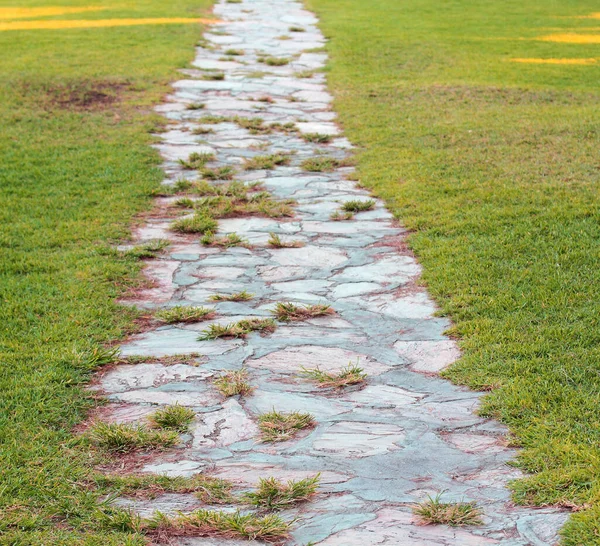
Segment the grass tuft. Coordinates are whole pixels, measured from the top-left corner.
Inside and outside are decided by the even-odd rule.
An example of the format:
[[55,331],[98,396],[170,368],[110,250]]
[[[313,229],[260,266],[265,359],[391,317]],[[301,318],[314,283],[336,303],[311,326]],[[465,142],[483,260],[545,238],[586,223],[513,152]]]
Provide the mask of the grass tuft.
[[214,381],[215,386],[223,396],[229,397],[239,395],[241,396],[250,394],[254,390],[248,381],[248,373],[246,369],[235,371],[229,371],[224,373]]
[[212,340],[220,338],[244,338],[252,332],[256,331],[265,334],[274,332],[276,328],[276,323],[271,319],[250,318],[241,320],[236,323],[232,323],[224,325],[214,324],[210,325],[206,330],[202,331],[198,339],[202,341],[205,340]]
[[207,510],[199,510],[186,514],[180,514],[176,516],[170,517],[158,512],[149,520],[144,522],[148,533],[163,536],[207,536],[227,538],[241,538],[249,540],[261,540],[269,542],[278,541],[285,538],[289,535],[290,523],[273,514],[262,516],[254,514],[243,514],[238,511],[232,513]]
[[330,305],[324,304],[297,305],[290,302],[278,302],[275,308],[271,312],[276,316],[277,320],[284,322],[297,321],[302,321],[318,317],[327,316],[335,314],[334,310]]
[[286,509],[303,502],[310,500],[316,493],[320,480],[320,473],[312,477],[299,480],[290,480],[285,483],[273,477],[267,478],[260,478],[256,491],[246,493],[242,495],[241,501],[261,509],[272,511],[277,511]]
[[441,501],[441,493],[433,497],[429,496],[427,500],[414,506],[413,511],[418,517],[423,524],[444,524],[452,526],[479,525],[483,524],[482,517],[482,512],[475,502],[466,502],[446,503]]
[[258,420],[261,433],[261,437],[264,442],[276,442],[285,441],[290,439],[303,429],[312,428],[315,424],[312,414],[299,412],[283,413],[273,410],[270,412],[259,415]]
[[234,176],[236,172],[235,168],[231,166],[220,166],[222,167],[208,168],[204,167],[200,169],[200,173],[202,178],[212,180],[231,180]]
[[194,152],[189,155],[187,160],[180,159],[179,162],[182,167],[189,170],[196,170],[200,169],[205,166],[206,163],[215,159],[215,153],[204,153]]
[[258,58],[258,62],[266,64],[270,66],[283,66],[289,64],[290,60],[289,58],[278,57],[272,56],[262,56]]
[[304,246],[304,243],[301,241],[283,241],[278,234],[274,233],[270,233],[270,237],[268,241],[268,245],[274,248],[298,248]]
[[206,214],[196,213],[193,217],[188,217],[177,220],[171,224],[170,229],[176,232],[183,233],[203,233],[215,231],[219,225],[216,220]]
[[210,296],[209,299],[210,301],[221,302],[232,302],[247,301],[251,300],[255,295],[244,290],[236,293],[228,294],[215,294]]
[[277,153],[261,156],[256,156],[245,161],[244,166],[245,170],[269,170],[274,168],[277,166],[289,165],[291,161],[291,153]]
[[177,433],[172,431],[154,430],[150,430],[144,426],[140,425],[108,423],[98,422],[91,427],[88,433],[88,437],[94,446],[109,452],[116,453],[125,453],[142,449],[149,450],[154,450],[172,446],[178,443],[179,437]]
[[301,164],[301,168],[306,171],[311,172],[330,172],[341,166],[341,162],[331,157],[321,156],[310,158],[304,160]]
[[189,103],[186,105],[186,109],[189,110],[197,110],[204,109],[206,105],[205,103]]
[[216,72],[208,72],[202,75],[201,78],[202,80],[215,81],[221,81],[225,79],[225,74],[222,72],[218,72],[214,71]]
[[328,143],[332,141],[334,137],[333,135],[317,133],[303,133],[302,136],[303,139],[308,142],[323,144]]
[[240,56],[244,55],[245,52],[243,50],[235,49],[228,49],[226,50],[225,51],[225,55],[232,56]]
[[203,307],[185,306],[175,306],[170,308],[157,311],[154,316],[158,320],[167,324],[180,323],[192,323],[199,322],[213,318],[215,314],[213,309]]
[[360,200],[352,200],[342,203],[341,209],[346,212],[358,213],[361,212],[371,210],[375,207],[376,202],[373,200],[368,200],[364,201]]
[[294,25],[292,26],[291,26],[287,29],[291,32],[305,32],[305,30],[304,28],[299,26]]
[[195,412],[189,408],[175,404],[176,405],[167,406],[158,410],[149,416],[149,420],[152,427],[162,429],[171,430],[180,433],[186,433],[189,429],[190,424],[192,423],[195,417]]
[[207,246],[211,246],[225,248],[229,248],[238,246],[246,248],[251,248],[251,246],[246,239],[241,238],[235,233],[230,233],[223,237],[216,238],[212,232],[207,232],[200,240],[201,244]]
[[367,375],[362,368],[357,365],[350,364],[345,367],[338,373],[333,373],[325,372],[318,368],[301,368],[301,375],[317,382],[320,387],[327,388],[342,388],[349,385],[361,384],[365,382]]
[[345,221],[350,220],[354,218],[354,213],[352,212],[344,212],[339,210],[335,210],[330,216],[330,219],[334,221]]
[[170,241],[163,239],[157,239],[134,246],[123,253],[125,256],[137,259],[150,259],[155,257],[170,245]]

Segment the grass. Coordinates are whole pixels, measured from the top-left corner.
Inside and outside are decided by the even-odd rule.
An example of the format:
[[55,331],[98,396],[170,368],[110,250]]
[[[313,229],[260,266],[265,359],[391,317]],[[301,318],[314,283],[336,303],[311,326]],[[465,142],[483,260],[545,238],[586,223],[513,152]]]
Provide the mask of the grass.
[[301,164],[301,168],[306,171],[311,172],[331,172],[340,166],[341,166],[341,162],[332,157],[320,156],[315,157],[304,160]]
[[238,246],[249,248],[251,247],[247,240],[242,238],[235,233],[230,233],[223,237],[215,237],[212,232],[208,232],[203,235],[200,241],[202,245],[225,248],[230,248]]
[[197,170],[203,168],[207,162],[211,161],[215,159],[214,153],[204,153],[194,152],[189,155],[187,160],[180,159],[179,162],[182,167],[189,170]]
[[218,223],[215,219],[205,213],[196,213],[192,216],[183,218],[174,221],[169,228],[173,231],[181,233],[203,233],[215,231],[218,227]]
[[325,372],[317,368],[301,368],[301,375],[314,381],[322,388],[342,388],[346,386],[360,384],[365,382],[367,375],[362,368],[357,365],[350,364],[341,369],[339,373],[333,373]]
[[315,75],[316,71],[307,69],[307,70],[298,71],[294,73],[294,77],[299,78],[306,79],[311,78]]
[[334,221],[343,221],[350,220],[354,218],[354,213],[352,212],[346,212],[338,210],[336,210],[330,215],[330,219]]
[[202,341],[205,340],[212,340],[220,338],[244,338],[252,332],[256,331],[264,334],[273,332],[276,328],[275,322],[271,319],[250,318],[241,320],[235,323],[230,323],[225,325],[211,324],[206,330],[202,331],[198,339]]
[[213,318],[215,314],[213,309],[203,307],[185,306],[175,306],[170,308],[157,311],[154,315],[155,318],[160,321],[168,324],[181,323],[192,323],[199,322]]
[[461,340],[462,359],[443,374],[457,383],[487,391],[480,413],[508,424],[514,442],[523,448],[516,463],[531,475],[512,484],[517,503],[585,507],[572,515],[563,532],[562,546],[599,545],[600,527],[600,352],[597,304],[600,294],[600,276],[595,249],[600,236],[597,165],[599,100],[598,81],[600,65],[554,65],[513,63],[512,58],[598,58],[598,45],[553,43],[532,39],[549,33],[548,28],[576,29],[589,25],[589,20],[574,18],[598,11],[593,0],[563,3],[507,0],[496,2],[458,0],[443,6],[433,0],[411,0],[395,4],[387,0],[306,0],[320,17],[331,58],[327,75],[346,134],[359,149],[358,166],[361,181],[384,199],[412,234],[408,240],[424,268],[423,280],[445,315],[453,320],[451,335]]
[[137,259],[149,259],[154,258],[170,245],[170,241],[162,239],[155,239],[135,246],[124,252],[125,256]]
[[315,424],[312,414],[299,412],[283,413],[272,410],[273,411],[262,414],[258,416],[258,425],[261,432],[261,437],[264,442],[279,442],[288,440],[292,438],[303,429],[312,428]]
[[170,430],[180,433],[186,433],[188,430],[195,417],[195,413],[192,409],[182,406],[176,404],[162,408],[150,415],[149,420],[152,426],[155,428]]
[[222,116],[210,115],[206,115],[199,119],[198,122],[202,124],[215,124],[224,123],[230,121],[230,118],[229,118]]
[[262,57],[258,57],[258,62],[266,64],[269,66],[283,66],[289,64],[290,60],[289,58],[278,57],[272,56],[264,56]]
[[[321,144],[325,144],[331,142],[335,136],[329,134],[313,133],[303,133],[302,138],[307,142],[317,143]],[[303,75],[299,77],[304,77]]]
[[173,537],[174,536],[202,536],[229,538],[241,538],[249,540],[279,541],[289,535],[290,524],[275,514],[261,516],[254,514],[243,514],[238,511],[232,513],[207,510],[197,510],[188,514],[182,514],[170,517],[157,512],[152,519],[144,521],[143,525],[147,533],[152,535]]
[[[72,428],[86,418],[86,412],[98,402],[84,387],[95,369],[112,361],[97,349],[131,332],[137,311],[120,307],[115,300],[140,284],[138,255],[114,252],[113,247],[128,239],[133,218],[151,206],[151,194],[163,180],[158,153],[150,147],[163,121],[151,111],[180,76],[176,69],[188,67],[201,29],[193,23],[81,29],[0,31],[0,127],[0,174],[2,193],[0,252],[0,314],[3,327],[0,332],[0,458],[2,462],[2,486],[0,490],[0,542],[7,544],[140,544],[139,540],[115,530],[108,530],[96,521],[98,491],[85,485],[93,471],[87,443],[73,438]],[[116,4],[101,3],[103,10],[65,17],[82,19],[193,17],[205,14],[210,2],[183,0],[169,6],[157,0]],[[54,1],[19,0],[18,8],[56,6]],[[68,1],[71,8],[90,5],[82,0]]]
[[254,389],[253,388],[248,381],[248,374],[247,370],[243,369],[242,370],[230,371],[224,373],[214,381],[215,386],[223,396],[228,397],[239,395],[246,395],[251,394]]
[[269,241],[268,239],[267,244],[274,248],[298,248],[304,246],[304,243],[301,241],[283,241],[278,234],[274,233],[270,233]]
[[324,304],[319,304],[297,305],[290,302],[278,302],[272,312],[278,320],[283,322],[302,321],[324,316],[329,316],[335,314],[334,310],[330,305]]
[[245,52],[243,50],[235,49],[228,49],[226,50],[225,51],[225,55],[232,56],[240,56],[244,55]]
[[286,509],[294,506],[294,505],[308,501],[315,496],[320,480],[320,475],[318,474],[312,477],[299,480],[290,480],[285,483],[273,477],[267,478],[260,478],[259,482],[255,491],[249,492],[242,495],[241,501],[261,509],[271,511],[277,511]]
[[483,525],[483,520],[481,519],[482,513],[475,502],[462,502],[446,503],[441,500],[441,493],[433,497],[429,496],[427,500],[414,506],[413,512],[423,524],[445,524],[453,527],[471,525]]
[[206,103],[189,103],[186,105],[186,109],[189,110],[197,110],[204,109],[206,105],[204,104]]
[[222,72],[208,72],[204,74],[203,73],[200,79],[210,81],[221,81],[225,79],[225,74]]
[[305,32],[305,30],[303,27],[297,26],[293,25],[295,26],[291,26],[287,29],[291,32]]
[[98,422],[91,427],[87,435],[91,443],[100,449],[111,453],[118,454],[127,453],[138,450],[154,450],[174,446],[180,440],[177,432],[169,430],[152,430],[142,425],[122,424]]
[[225,480],[201,474],[197,474],[191,477],[172,477],[164,475],[142,474],[99,474],[94,477],[95,484],[106,494],[115,494],[130,497],[145,499],[152,499],[167,493],[193,493],[203,502],[207,504],[228,504],[233,502],[232,490],[233,484]]
[[204,179],[215,180],[232,180],[236,172],[236,168],[229,166],[220,166],[222,167],[208,168],[205,167],[200,169],[200,174]]
[[234,302],[247,301],[251,300],[255,295],[244,290],[236,293],[228,294],[215,294],[210,296],[209,299],[210,301],[221,302]]
[[365,200],[367,201],[359,200],[352,200],[342,203],[341,210],[345,212],[357,213],[372,210],[376,204],[374,200]]
[[274,168],[277,166],[282,166],[289,165],[291,161],[291,153],[276,153],[273,154],[258,156],[245,160],[244,166],[245,170],[269,170]]
[[214,133],[214,128],[199,126],[192,129],[192,133],[195,135],[204,135]]

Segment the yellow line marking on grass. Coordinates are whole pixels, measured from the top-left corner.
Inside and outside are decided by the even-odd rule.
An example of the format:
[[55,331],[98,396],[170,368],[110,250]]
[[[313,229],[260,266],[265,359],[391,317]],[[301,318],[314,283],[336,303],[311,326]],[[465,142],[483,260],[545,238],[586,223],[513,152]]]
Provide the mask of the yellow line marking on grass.
[[32,18],[39,17],[60,15],[93,11],[107,10],[107,7],[98,6],[94,7],[70,7],[50,6],[48,7],[34,7],[30,8],[22,7],[0,7],[0,19],[5,20],[24,18]]
[[213,19],[195,18],[181,18],[151,18],[111,19],[89,20],[60,20],[32,21],[0,22],[0,31],[18,30],[53,29],[66,29],[89,28],[129,26],[148,25],[173,24],[185,24],[198,23],[213,24],[221,22]]
[[563,43],[584,44],[600,44],[600,34],[583,34],[565,33],[560,34],[553,34],[545,36],[538,37],[537,40],[543,41]]
[[585,58],[557,59],[549,58],[551,59],[531,58],[512,58],[511,62],[523,63],[540,64],[568,65],[589,65],[594,64],[598,61],[594,58]]

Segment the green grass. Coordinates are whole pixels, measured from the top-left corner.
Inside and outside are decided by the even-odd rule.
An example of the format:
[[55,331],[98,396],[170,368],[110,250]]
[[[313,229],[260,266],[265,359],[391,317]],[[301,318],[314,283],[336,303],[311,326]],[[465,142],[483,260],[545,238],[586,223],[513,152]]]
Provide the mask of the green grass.
[[151,430],[142,425],[122,424],[98,422],[91,427],[88,436],[92,444],[101,449],[114,454],[120,454],[138,450],[149,450],[160,449],[172,446],[178,442],[179,436],[175,431],[169,430]]
[[176,306],[169,308],[160,310],[155,312],[154,316],[157,320],[168,324],[181,323],[192,323],[204,321],[214,317],[215,313],[213,309],[203,307],[185,306]]
[[[197,25],[158,25],[128,27],[0,32],[0,127],[0,184],[2,191],[0,250],[0,362],[0,474],[0,544],[142,544],[118,531],[105,529],[93,515],[98,510],[96,490],[85,487],[91,468],[86,441],[72,435],[72,427],[84,419],[94,400],[81,389],[92,371],[112,357],[96,350],[101,344],[129,332],[134,313],[117,307],[114,299],[136,284],[139,265],[136,255],[125,256],[108,248],[128,235],[133,216],[150,206],[150,192],[160,184],[159,155],[149,146],[158,118],[150,110],[168,90],[167,83],[180,77],[175,69],[187,66],[200,31]],[[114,4],[99,0],[106,10],[57,17],[61,18],[195,17],[210,3],[181,0],[167,4],[154,0]],[[53,2],[23,0],[18,7],[57,5]],[[69,0],[69,6],[89,5],[81,0]]]
[[309,413],[295,412],[285,413],[274,410],[262,414],[258,416],[258,425],[261,432],[261,437],[264,442],[276,442],[285,441],[291,439],[301,430],[314,427],[315,423],[313,416]]
[[290,480],[285,483],[273,477],[267,478],[260,478],[255,491],[248,492],[242,495],[242,501],[261,509],[272,511],[278,511],[292,507],[297,504],[308,501],[315,496],[320,480],[320,473],[312,477],[299,480]]
[[418,504],[413,507],[413,512],[418,518],[422,524],[441,524],[448,525],[453,527],[471,525],[483,525],[481,509],[473,502],[442,502],[441,498],[443,494],[439,494],[434,497],[429,496],[427,500]]
[[190,408],[189,408],[175,404],[176,405],[166,406],[156,411],[152,414],[149,417],[150,424],[155,428],[170,430],[182,433],[188,432],[188,430],[195,417],[195,412]]
[[597,246],[600,235],[597,162],[600,64],[584,66],[514,63],[511,58],[599,58],[599,44],[564,44],[532,40],[554,28],[590,27],[592,20],[567,18],[599,11],[592,0],[562,2],[457,0],[442,4],[433,0],[372,0],[306,0],[320,15],[322,29],[331,39],[328,77],[346,134],[359,146],[358,167],[361,182],[385,199],[395,213],[412,232],[410,243],[424,267],[423,279],[447,316],[455,322],[451,334],[459,338],[465,356],[444,375],[461,384],[488,391],[481,412],[509,424],[515,443],[523,448],[517,464],[533,474],[513,485],[517,502],[528,504],[591,505],[573,515],[564,531],[562,543],[567,546],[600,544],[600,334],[598,308],[600,281]]

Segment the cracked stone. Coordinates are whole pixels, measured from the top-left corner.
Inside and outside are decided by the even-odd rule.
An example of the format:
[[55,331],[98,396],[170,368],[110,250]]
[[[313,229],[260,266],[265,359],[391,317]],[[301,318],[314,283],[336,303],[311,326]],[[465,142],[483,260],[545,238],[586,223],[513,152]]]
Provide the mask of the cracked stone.
[[394,349],[405,359],[409,362],[410,369],[420,372],[433,373],[437,373],[460,358],[460,352],[456,344],[453,340],[442,340],[438,341],[427,340],[423,341],[397,341],[394,345]]

